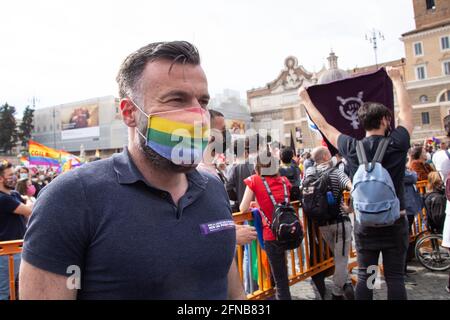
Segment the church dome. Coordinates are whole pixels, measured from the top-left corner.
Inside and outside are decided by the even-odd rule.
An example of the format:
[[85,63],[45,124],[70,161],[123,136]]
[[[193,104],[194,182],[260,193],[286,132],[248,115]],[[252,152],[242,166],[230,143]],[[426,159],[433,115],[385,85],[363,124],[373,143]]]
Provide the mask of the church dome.
[[329,58],[328,56],[329,65],[329,69],[322,73],[318,80],[318,84],[325,84],[336,81],[345,79],[349,77],[349,73],[344,70],[338,68],[338,64],[337,62],[338,58],[335,54],[334,52],[331,52]]

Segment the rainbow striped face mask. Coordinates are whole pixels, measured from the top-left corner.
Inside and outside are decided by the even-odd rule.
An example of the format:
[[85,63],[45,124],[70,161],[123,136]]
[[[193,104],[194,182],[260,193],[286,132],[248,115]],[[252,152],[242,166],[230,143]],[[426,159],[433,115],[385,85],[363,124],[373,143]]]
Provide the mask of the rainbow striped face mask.
[[191,107],[170,111],[151,114],[147,114],[134,101],[133,103],[142,113],[148,117],[147,133],[145,137],[138,129],[137,131],[146,141],[146,145],[163,157],[171,161],[177,165],[186,165],[199,164],[202,160],[204,151],[209,141],[209,129],[210,119],[208,111],[200,107]]

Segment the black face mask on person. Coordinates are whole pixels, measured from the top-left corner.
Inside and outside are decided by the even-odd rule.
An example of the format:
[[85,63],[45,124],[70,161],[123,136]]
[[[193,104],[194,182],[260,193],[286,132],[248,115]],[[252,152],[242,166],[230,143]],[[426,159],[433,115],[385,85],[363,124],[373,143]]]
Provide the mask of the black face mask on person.
[[231,142],[231,135],[229,131],[230,130],[225,129],[220,132],[220,134],[218,130],[212,130],[212,139],[211,137],[212,150],[219,154],[224,153],[229,149]]
[[391,133],[392,129],[391,124],[391,120],[389,119],[387,119],[388,123],[387,121],[387,126],[385,132],[385,137],[389,137],[389,136]]
[[3,185],[5,189],[14,190],[17,182],[17,178],[14,174],[11,178],[7,179],[4,176],[3,179]]

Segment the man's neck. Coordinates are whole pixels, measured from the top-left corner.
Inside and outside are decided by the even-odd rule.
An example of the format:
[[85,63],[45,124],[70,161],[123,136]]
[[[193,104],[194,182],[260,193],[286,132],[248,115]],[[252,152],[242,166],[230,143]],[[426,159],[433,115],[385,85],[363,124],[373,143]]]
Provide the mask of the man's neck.
[[187,185],[187,178],[185,173],[181,173],[175,172],[168,170],[164,170],[160,168],[157,168],[151,164],[139,150],[134,145],[130,145],[128,151],[129,149],[130,156],[137,168],[141,173],[147,182],[153,186],[166,191],[170,192],[172,195],[180,193],[180,188],[183,189],[183,186]]
[[385,136],[385,130],[381,128],[379,129],[368,131],[366,131],[366,137],[375,136]]
[[316,163],[316,166],[319,167],[327,167],[331,166],[331,163],[329,161],[325,161],[327,162]]

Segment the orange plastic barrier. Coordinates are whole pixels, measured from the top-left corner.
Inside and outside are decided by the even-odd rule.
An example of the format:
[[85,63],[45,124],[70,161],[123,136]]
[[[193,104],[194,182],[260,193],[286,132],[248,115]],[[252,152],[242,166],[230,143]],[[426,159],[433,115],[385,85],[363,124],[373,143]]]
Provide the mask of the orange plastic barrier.
[[8,256],[9,277],[10,291],[10,299],[15,300],[16,298],[14,270],[14,260],[13,255],[18,254],[22,252],[22,248],[23,240],[17,240],[13,241],[0,242],[0,256]]

